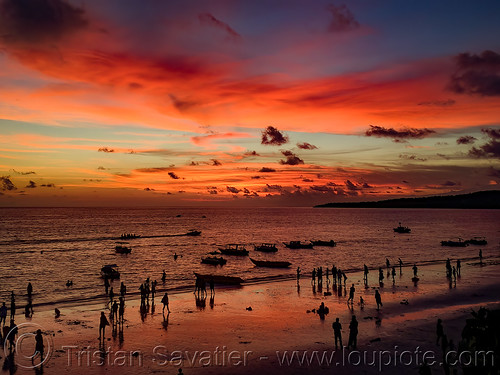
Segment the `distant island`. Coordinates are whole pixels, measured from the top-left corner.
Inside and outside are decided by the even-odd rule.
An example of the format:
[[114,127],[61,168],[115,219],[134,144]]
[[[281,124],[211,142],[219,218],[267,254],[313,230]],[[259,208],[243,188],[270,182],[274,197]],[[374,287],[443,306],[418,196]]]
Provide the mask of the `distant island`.
[[344,208],[445,208],[468,209],[500,209],[500,190],[491,190],[459,195],[422,197],[418,198],[403,198],[378,201],[330,203],[313,206],[321,208],[327,207]]

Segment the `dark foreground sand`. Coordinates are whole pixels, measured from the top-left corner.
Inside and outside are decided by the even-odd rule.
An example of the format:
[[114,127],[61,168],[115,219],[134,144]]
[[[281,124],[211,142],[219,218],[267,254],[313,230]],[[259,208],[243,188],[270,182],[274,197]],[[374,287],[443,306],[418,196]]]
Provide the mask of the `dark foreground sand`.
[[[424,351],[428,359],[433,354],[437,362],[431,371],[436,374],[444,373],[438,364],[441,360],[441,348],[435,345],[435,325],[438,317],[443,319],[445,332],[457,345],[462,329],[472,309],[476,310],[481,306],[496,308],[500,307],[499,264],[490,260],[483,267],[474,262],[463,264],[462,277],[450,285],[444,274],[444,264],[419,267],[420,282],[415,286],[411,281],[411,270],[404,267],[402,275],[397,274],[395,285],[389,279],[380,290],[384,305],[380,311],[376,311],[373,284],[377,276],[375,271],[370,272],[371,285],[367,288],[362,284],[362,274],[349,274],[347,292],[352,282],[356,286],[355,306],[349,310],[343,289],[341,297],[323,282],[322,291],[312,289],[309,277],[303,277],[298,288],[294,280],[247,285],[240,288],[217,288],[213,303],[207,298],[204,305],[197,303],[193,293],[171,294],[170,299],[171,314],[163,316],[160,295],[143,320],[139,311],[139,300],[127,299],[124,329],[115,333],[108,327],[103,347],[98,342],[98,324],[100,311],[105,311],[105,302],[76,306],[65,305],[57,306],[63,314],[55,320],[53,310],[35,311],[32,320],[18,314],[16,322],[27,338],[18,345],[18,353],[14,355],[15,368],[9,368],[5,352],[0,353],[4,371],[42,374],[86,374],[103,373],[118,374],[177,373],[180,366],[185,374],[248,374],[357,373],[417,374]],[[347,344],[349,322],[353,313],[359,320],[358,352],[342,351],[334,352],[332,323],[338,316],[343,327],[343,342]],[[33,351],[33,332],[39,325],[45,334],[46,347],[50,346],[50,357],[42,367],[31,368],[31,361],[28,357]],[[324,301],[331,311],[323,320],[310,310],[317,308]],[[363,309],[357,303],[361,295],[367,303]],[[328,296],[323,295],[327,290],[334,293]],[[400,304],[406,298],[410,304]]]

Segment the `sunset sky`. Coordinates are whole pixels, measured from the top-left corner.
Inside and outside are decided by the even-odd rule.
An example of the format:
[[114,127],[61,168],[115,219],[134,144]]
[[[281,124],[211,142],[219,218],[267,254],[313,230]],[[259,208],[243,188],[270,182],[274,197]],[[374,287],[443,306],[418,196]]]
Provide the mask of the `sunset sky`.
[[303,206],[331,202],[370,200],[497,189],[500,182],[500,2],[496,1],[264,1],[0,0],[0,206],[212,205]]

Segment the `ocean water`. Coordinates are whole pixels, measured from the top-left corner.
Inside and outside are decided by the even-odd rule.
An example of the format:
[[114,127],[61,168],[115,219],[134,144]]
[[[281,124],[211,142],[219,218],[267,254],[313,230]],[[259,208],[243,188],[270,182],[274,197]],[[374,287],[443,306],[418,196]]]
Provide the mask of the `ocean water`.
[[[313,267],[335,265],[345,270],[358,270],[366,263],[369,267],[384,266],[386,257],[395,263],[400,256],[406,264],[436,262],[451,259],[476,257],[481,247],[485,258],[500,259],[500,210],[372,209],[256,208],[250,209],[202,208],[0,208],[0,301],[8,301],[11,289],[18,295],[25,295],[28,281],[34,285],[34,305],[94,299],[104,293],[103,280],[99,275],[103,264],[117,264],[129,292],[136,292],[146,277],[159,281],[159,289],[183,290],[194,286],[194,272],[211,273],[239,276],[248,282],[279,277],[294,277],[297,265],[305,272],[310,272]],[[252,258],[289,261],[293,265],[288,269],[256,268],[247,257],[224,256],[228,263],[223,267],[200,264],[201,257],[227,243],[246,243]],[[313,249],[290,250],[283,246],[282,241],[315,239],[334,240],[338,242],[337,248],[317,247]],[[485,236],[488,241],[486,246],[470,246],[463,248],[442,247],[439,241],[460,237],[467,240],[474,236]],[[114,249],[121,233],[135,233],[146,237],[128,240],[133,253],[126,255],[115,254]],[[254,252],[252,243],[275,242],[280,250],[273,254]],[[411,234],[395,234],[392,229],[400,221],[412,229]],[[175,236],[185,233],[190,229],[202,230],[201,237]],[[161,283],[162,269],[168,274],[166,284]],[[64,284],[71,279],[74,284],[69,288]],[[114,281],[115,292],[119,291],[119,282]],[[175,262],[173,254],[178,253],[179,257]]]

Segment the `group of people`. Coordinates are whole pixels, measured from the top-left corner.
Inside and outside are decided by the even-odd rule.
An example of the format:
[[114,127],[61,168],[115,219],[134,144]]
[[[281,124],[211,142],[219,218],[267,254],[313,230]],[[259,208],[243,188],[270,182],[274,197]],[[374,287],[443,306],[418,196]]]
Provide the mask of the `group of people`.
[[[358,324],[358,322],[355,315],[352,316],[349,326],[349,335],[347,349],[349,350],[350,348],[355,349],[357,348]],[[335,349],[338,350],[338,347],[343,348],[342,337],[342,326],[340,322],[338,316],[332,324],[332,326],[334,333]]]
[[[342,281],[344,282],[344,286],[346,286],[347,275],[339,267],[338,269],[334,264],[331,269],[332,283],[341,287],[342,285]],[[323,276],[323,267],[319,267],[317,268],[313,268],[311,276],[311,284],[316,286],[316,279],[319,286],[322,284]],[[327,266],[325,274],[326,282],[328,285],[330,282],[330,270]],[[297,282],[299,281],[301,273],[300,266],[297,269]]]

